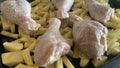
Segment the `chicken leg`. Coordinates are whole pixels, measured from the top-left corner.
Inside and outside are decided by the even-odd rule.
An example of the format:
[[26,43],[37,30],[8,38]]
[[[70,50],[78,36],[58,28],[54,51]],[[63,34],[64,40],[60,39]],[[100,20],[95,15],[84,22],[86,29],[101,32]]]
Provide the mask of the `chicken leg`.
[[107,39],[106,39],[108,31],[107,28],[100,23],[99,22],[90,20],[86,21],[84,20],[80,17],[75,15],[71,15],[70,17],[70,21],[73,22],[73,37],[75,41],[77,46],[78,46],[79,50],[85,54],[90,58],[95,59],[95,58],[100,59],[101,57],[105,52],[106,50],[107,52]]
[[57,17],[62,19],[63,18],[68,18],[69,16],[68,12],[71,8],[74,2],[74,0],[52,0],[52,2],[57,9],[58,9],[57,13]]
[[114,9],[113,9],[110,7],[103,5],[95,0],[85,0],[86,4],[87,3],[89,11],[91,17],[100,22],[105,23],[109,20],[110,20],[110,18],[114,16]]
[[70,48],[70,46],[62,36],[60,33],[59,29],[60,27],[61,21],[60,20],[56,18],[52,18],[49,22],[50,26],[46,32],[40,39],[37,43],[35,49],[34,58],[35,64],[36,64],[41,67],[43,67],[49,65],[53,63],[59,59],[60,59],[61,56],[67,54],[69,52]]
[[33,35],[38,29],[40,25],[35,22],[31,17],[31,7],[29,3],[25,0],[8,0],[4,1],[4,2],[0,4],[1,9],[0,9],[3,16],[7,19],[13,23],[14,23],[21,27],[23,30],[24,31],[28,34]]

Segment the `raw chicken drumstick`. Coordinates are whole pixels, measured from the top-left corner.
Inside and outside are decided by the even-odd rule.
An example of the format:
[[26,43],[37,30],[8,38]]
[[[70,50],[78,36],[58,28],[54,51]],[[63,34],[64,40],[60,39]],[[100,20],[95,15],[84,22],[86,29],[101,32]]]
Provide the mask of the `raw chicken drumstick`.
[[41,67],[43,67],[49,65],[53,63],[59,59],[60,59],[61,56],[67,54],[69,52],[70,48],[70,46],[62,36],[60,33],[59,29],[61,24],[61,21],[60,20],[56,18],[52,18],[49,22],[50,26],[46,32],[40,39],[36,45],[35,49],[34,58],[35,64]]
[[73,22],[73,37],[75,41],[77,46],[78,46],[79,50],[85,54],[90,58],[93,59],[98,58],[96,59],[101,59],[101,56],[104,55],[105,51],[107,51],[107,39],[106,39],[108,31],[107,28],[100,23],[99,22],[90,20],[86,21],[84,20],[80,17],[75,15],[71,15],[70,17],[70,21]]
[[103,5],[95,0],[85,0],[86,4],[87,2],[89,12],[91,17],[100,22],[106,23],[109,19],[110,21],[110,18],[114,16],[114,9],[113,9],[110,7]]
[[25,0],[7,0],[5,1],[1,4],[0,5],[1,9],[0,9],[3,16],[7,19],[13,23],[14,23],[20,26],[26,33],[31,35],[35,33],[38,29],[40,25],[35,22],[31,17],[31,7],[29,3]]
[[52,0],[52,2],[57,9],[58,9],[57,13],[57,17],[62,19],[70,17],[69,16],[68,11],[70,10],[74,2],[74,0]]

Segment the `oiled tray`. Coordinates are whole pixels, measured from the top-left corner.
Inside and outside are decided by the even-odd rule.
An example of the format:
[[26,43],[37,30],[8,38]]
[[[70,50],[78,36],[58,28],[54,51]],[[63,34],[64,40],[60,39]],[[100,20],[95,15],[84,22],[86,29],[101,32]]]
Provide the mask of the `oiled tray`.
[[[107,62],[100,67],[101,68],[120,68],[120,55],[116,56],[110,56],[112,55],[108,56],[108,58]],[[6,41],[12,41],[13,39],[3,36],[0,35],[0,56],[2,52],[3,54],[4,50],[4,46],[3,48],[2,44],[5,40]],[[116,8],[120,8],[120,0],[110,0],[109,2],[111,6],[112,7]],[[68,56],[68,57],[72,63],[75,67],[76,68],[81,68],[79,65],[80,60],[78,59],[74,59]],[[6,66],[2,64],[1,57],[0,58],[0,68],[9,68],[7,67]],[[87,64],[86,68],[94,68],[94,67],[91,62],[91,60],[88,65]],[[0,3],[3,1],[5,0],[0,0]],[[0,27],[0,32],[2,29],[0,25]],[[30,2],[33,0],[28,0]]]

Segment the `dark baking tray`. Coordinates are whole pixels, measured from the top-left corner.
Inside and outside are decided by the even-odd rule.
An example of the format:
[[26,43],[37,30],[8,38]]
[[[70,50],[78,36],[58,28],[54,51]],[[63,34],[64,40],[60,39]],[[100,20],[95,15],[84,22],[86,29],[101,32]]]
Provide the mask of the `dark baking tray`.
[[[108,59],[107,62],[100,67],[101,68],[120,68],[120,55],[116,56],[114,56],[110,55],[109,57],[108,55]],[[2,45],[3,42],[6,41],[12,41],[13,39],[0,35],[0,56],[2,52],[3,54],[4,52],[4,47]],[[110,6],[114,8],[120,8],[120,0],[109,0]],[[81,68],[79,65],[80,60],[78,59],[74,59],[68,56],[69,59],[75,67],[76,68]],[[0,59],[0,68],[9,68],[4,65],[2,63],[1,56]],[[85,68],[94,68],[93,64],[90,62],[89,63]],[[0,0],[0,3],[3,1],[5,0]],[[0,25],[0,32],[2,28]],[[28,0],[30,2],[34,0]]]

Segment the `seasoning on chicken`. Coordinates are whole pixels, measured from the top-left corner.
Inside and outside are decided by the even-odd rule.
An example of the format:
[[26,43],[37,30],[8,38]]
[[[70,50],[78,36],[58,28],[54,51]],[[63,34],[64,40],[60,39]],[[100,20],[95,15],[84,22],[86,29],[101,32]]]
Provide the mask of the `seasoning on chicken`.
[[69,52],[70,48],[70,46],[62,36],[59,30],[61,23],[61,21],[60,20],[56,18],[51,18],[49,22],[50,26],[46,32],[40,39],[36,45],[35,50],[34,56],[34,60],[36,64],[37,65],[41,67],[44,67],[53,63],[59,59],[60,59],[61,56],[67,54]]
[[70,10],[74,2],[74,0],[52,0],[52,2],[57,9],[58,9],[57,13],[57,17],[62,19],[70,17],[69,16],[68,11]]
[[110,21],[110,18],[114,16],[114,9],[110,8],[112,7],[106,6],[100,3],[95,0],[85,0],[88,6],[88,9],[91,17],[100,22],[106,23],[109,19]]
[[107,28],[100,23],[99,22],[90,20],[86,21],[84,20],[80,17],[75,15],[71,15],[70,17],[70,21],[73,22],[73,37],[75,41],[77,46],[78,46],[79,50],[88,56],[89,58],[94,59],[100,59],[103,54],[104,56],[105,51],[107,51],[107,39],[106,39],[108,31]]
[[1,9],[0,9],[3,16],[7,19],[13,23],[14,23],[20,26],[26,33],[31,35],[35,33],[38,29],[40,25],[35,22],[31,17],[31,7],[29,3],[25,0],[7,0],[5,1],[0,5]]

